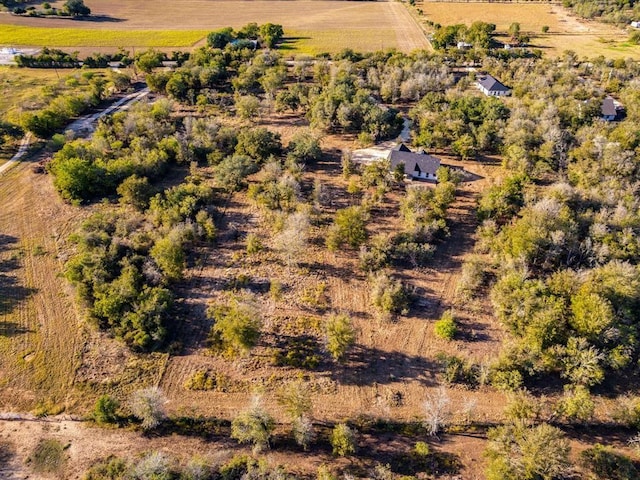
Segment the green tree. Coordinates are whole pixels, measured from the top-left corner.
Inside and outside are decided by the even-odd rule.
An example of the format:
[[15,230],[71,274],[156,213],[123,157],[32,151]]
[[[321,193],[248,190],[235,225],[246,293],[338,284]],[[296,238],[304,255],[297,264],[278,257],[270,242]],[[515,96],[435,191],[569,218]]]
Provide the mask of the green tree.
[[327,235],[326,242],[328,249],[334,251],[345,244],[352,248],[357,248],[364,243],[367,237],[366,225],[366,212],[363,207],[352,206],[337,211],[334,222]]
[[504,426],[491,429],[488,433],[489,444],[485,453],[489,460],[486,472],[487,480],[549,480],[560,479],[568,471],[569,463],[568,458],[570,450],[569,444],[561,430],[546,424],[542,424],[535,427],[511,426]]
[[279,40],[283,37],[284,33],[282,25],[269,23],[264,24],[259,26],[259,33],[261,38],[265,45],[269,48],[273,48]]
[[258,167],[255,161],[246,155],[234,155],[226,158],[216,166],[214,173],[214,177],[217,185],[230,194],[234,192],[242,190],[246,185],[246,177],[251,174],[257,171]]
[[214,48],[223,48],[234,39],[233,28],[229,27],[226,27],[209,33],[207,37],[207,41],[208,45]]
[[267,413],[260,405],[257,400],[252,407],[236,416],[233,420],[231,426],[231,437],[235,439],[240,443],[250,443],[254,445],[254,451],[258,452],[265,448],[269,448],[269,441],[272,433],[275,427],[275,422],[272,416]]
[[344,423],[339,423],[334,428],[331,433],[330,441],[332,446],[333,454],[339,456],[348,456],[354,454],[356,451],[356,440],[354,432]]
[[66,0],[63,6],[63,10],[67,13],[72,16],[83,16],[90,15],[91,11],[90,8],[85,5],[83,0]]
[[236,155],[246,155],[259,162],[264,162],[272,155],[276,155],[280,154],[282,147],[279,134],[271,132],[265,128],[261,127],[252,129],[245,129],[240,132],[237,137],[237,144],[235,150]]
[[140,70],[146,73],[151,73],[154,68],[161,66],[165,56],[163,53],[152,49],[137,54],[135,60],[135,66]]
[[182,244],[179,238],[175,235],[171,235],[163,237],[156,241],[150,251],[150,255],[168,280],[175,281],[182,279],[182,273],[186,265],[186,258]]
[[114,423],[118,421],[117,409],[119,408],[119,403],[112,397],[108,395],[103,395],[98,398],[95,404],[92,416],[95,422],[99,424],[105,424]]
[[214,324],[211,329],[209,340],[212,347],[227,356],[234,357],[248,354],[257,343],[260,337],[262,322],[257,307],[246,301],[240,301],[236,298],[232,298],[226,305],[214,305],[208,309],[208,316],[214,319]]
[[117,187],[117,192],[120,196],[120,202],[131,205],[138,210],[142,211],[148,207],[149,201],[152,194],[152,189],[147,178],[148,177],[140,177],[135,174],[127,178]]
[[341,361],[344,357],[349,349],[354,345],[356,333],[352,325],[352,321],[350,317],[344,314],[330,316],[326,321],[325,326],[325,333],[327,345],[327,349],[335,361]]

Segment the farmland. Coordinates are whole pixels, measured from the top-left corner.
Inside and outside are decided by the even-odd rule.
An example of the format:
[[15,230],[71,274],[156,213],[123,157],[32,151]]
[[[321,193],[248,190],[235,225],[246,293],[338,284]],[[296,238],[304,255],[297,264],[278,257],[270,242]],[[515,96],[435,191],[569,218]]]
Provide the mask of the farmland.
[[406,52],[429,46],[422,32],[401,4],[393,2],[367,3],[333,1],[257,2],[243,2],[241,9],[234,1],[214,1],[166,2],[149,11],[145,4],[123,1],[112,2],[99,0],[90,3],[93,12],[100,21],[77,21],[53,18],[26,18],[0,14],[0,44],[86,48],[89,52],[91,47],[189,47],[203,40],[207,31],[228,26],[239,27],[251,22],[271,22],[283,25],[287,36],[294,38],[286,43],[291,52],[318,53],[324,51],[335,52],[347,47],[365,51],[394,47]]
[[[559,56],[566,50],[572,50],[581,57],[592,57],[603,55],[608,58],[623,58],[640,55],[640,47],[627,44],[629,33],[613,26],[595,21],[582,20],[572,15],[565,9],[557,5],[533,4],[475,3],[439,2],[425,1],[415,5],[424,12],[420,18],[444,25],[449,25],[462,23],[469,25],[475,21],[482,21],[496,24],[496,30],[506,39],[506,33],[510,25],[514,22],[520,23],[522,31],[530,35],[532,48],[540,48],[546,55]],[[543,25],[549,27],[548,33],[541,33]]]

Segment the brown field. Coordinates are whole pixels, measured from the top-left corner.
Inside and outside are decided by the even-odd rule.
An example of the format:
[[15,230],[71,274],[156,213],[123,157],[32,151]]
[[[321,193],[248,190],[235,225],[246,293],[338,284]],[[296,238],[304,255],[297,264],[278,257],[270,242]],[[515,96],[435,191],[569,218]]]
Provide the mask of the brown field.
[[[423,12],[422,18],[444,25],[463,23],[469,25],[475,21],[483,21],[496,24],[498,32],[506,33],[510,24],[514,22],[519,22],[523,31],[530,35],[532,47],[540,48],[548,55],[559,55],[566,50],[573,50],[580,56],[592,57],[603,55],[608,58],[639,57],[640,47],[626,44],[630,33],[615,27],[598,22],[579,19],[562,7],[557,5],[519,3],[515,4],[474,2],[468,3],[424,1],[416,4]],[[550,28],[548,34],[541,34],[541,28],[546,25]]]
[[[186,31],[211,30],[227,26],[240,27],[251,22],[264,23],[269,22],[283,24],[286,34],[297,38],[291,46],[292,50],[308,53],[317,53],[321,51],[336,51],[346,47],[367,51],[393,47],[405,51],[428,47],[425,35],[401,3],[390,2],[306,1],[246,1],[192,0],[184,2],[154,2],[153,6],[146,2],[96,0],[89,3],[96,19],[83,21],[55,18],[38,18],[18,17],[0,13],[0,24],[20,25],[34,27],[46,27],[99,29],[111,32],[121,30],[182,30]],[[127,47],[138,45],[121,45]]]

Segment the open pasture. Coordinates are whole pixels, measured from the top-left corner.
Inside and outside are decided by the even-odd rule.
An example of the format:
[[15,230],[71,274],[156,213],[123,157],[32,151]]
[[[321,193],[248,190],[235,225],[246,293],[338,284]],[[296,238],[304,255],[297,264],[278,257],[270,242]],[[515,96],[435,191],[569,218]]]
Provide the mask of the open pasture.
[[[0,14],[0,44],[13,45],[72,47],[185,47],[203,42],[207,32],[227,26],[240,27],[250,22],[283,24],[286,35],[295,38],[288,45],[290,50],[311,53],[340,50],[347,47],[365,51],[373,51],[382,48],[396,48],[405,51],[428,47],[425,35],[401,3],[389,2],[301,1],[221,1],[194,0],[183,2],[159,1],[151,6],[144,2],[93,0],[88,2],[94,17],[87,20],[73,20],[61,18],[31,18]],[[17,25],[25,29],[13,30]]]
[[[566,50],[573,50],[580,56],[594,57],[600,55],[611,58],[637,57],[640,53],[640,47],[630,45],[626,43],[629,33],[613,26],[594,21],[582,20],[572,15],[561,6],[544,4],[516,4],[476,2],[468,3],[423,1],[416,6],[423,11],[422,18],[443,25],[449,25],[462,23],[469,25],[475,21],[483,21],[496,24],[497,32],[505,34],[513,22],[520,23],[522,31],[531,36],[531,45],[542,50],[548,55],[559,55]],[[543,25],[550,28],[546,34],[541,33]]]

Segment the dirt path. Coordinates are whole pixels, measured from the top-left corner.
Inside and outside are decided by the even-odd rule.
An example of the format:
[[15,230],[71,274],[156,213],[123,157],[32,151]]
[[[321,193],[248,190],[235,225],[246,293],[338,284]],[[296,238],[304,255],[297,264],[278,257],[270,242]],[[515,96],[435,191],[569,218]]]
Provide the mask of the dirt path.
[[14,156],[4,164],[0,165],[0,175],[1,175],[8,170],[13,166],[25,155],[28,150],[32,137],[33,136],[29,133],[22,139],[20,144],[18,150]]
[[398,44],[398,51],[409,52],[420,49],[429,49],[429,44],[422,28],[411,15],[403,3],[393,1],[388,3],[394,22],[396,33],[396,37]]

